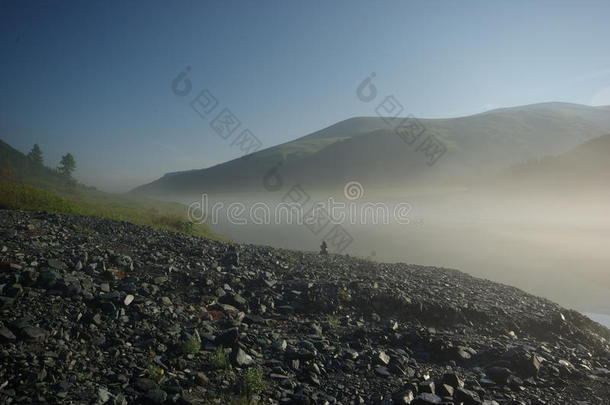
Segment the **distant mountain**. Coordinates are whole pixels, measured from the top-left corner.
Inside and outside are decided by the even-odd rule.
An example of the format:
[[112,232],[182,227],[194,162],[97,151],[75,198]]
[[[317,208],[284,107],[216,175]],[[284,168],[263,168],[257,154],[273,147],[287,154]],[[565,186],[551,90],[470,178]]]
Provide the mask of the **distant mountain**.
[[508,169],[502,174],[500,184],[504,187],[508,185],[517,186],[527,186],[542,189],[558,190],[562,192],[576,188],[587,189],[595,189],[608,192],[610,184],[610,135],[606,135],[588,141],[565,153],[540,159],[535,159]]
[[[368,186],[410,185],[419,184],[455,184],[473,176],[504,168],[534,158],[562,153],[587,140],[610,133],[610,109],[565,103],[545,103],[532,105],[499,109],[471,116],[447,119],[407,119],[406,124],[413,125],[414,132],[403,132],[403,139],[394,129],[395,123],[389,124],[381,117],[359,117],[346,120],[298,139],[208,168],[168,174],[153,182],[136,188],[133,192],[152,195],[175,194],[194,194],[209,192],[264,191],[265,177],[274,168],[278,168],[283,182],[289,184],[301,184],[307,187],[342,187],[347,181],[354,180]],[[433,153],[432,140],[447,150],[434,164],[430,165],[438,155]],[[420,127],[424,130],[420,137],[411,143]]]

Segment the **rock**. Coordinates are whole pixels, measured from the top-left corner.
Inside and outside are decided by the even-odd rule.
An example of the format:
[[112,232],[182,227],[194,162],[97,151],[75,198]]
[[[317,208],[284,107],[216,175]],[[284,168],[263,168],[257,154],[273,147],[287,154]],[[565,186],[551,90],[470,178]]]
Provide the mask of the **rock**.
[[123,302],[125,306],[129,306],[133,301],[135,297],[133,295],[129,294],[125,297],[125,298]]
[[[397,263],[373,263],[339,254],[326,256],[247,245],[234,245],[240,251],[238,263],[221,264],[230,246],[221,242],[97,218],[0,210],[0,234],[7,251],[0,253],[0,374],[0,402],[18,403],[185,403],[226,404],[248,386],[254,389],[251,400],[261,404],[355,404],[393,405],[436,403],[470,405],[519,405],[604,403],[607,382],[610,372],[610,333],[579,314],[507,286],[472,277],[458,271]],[[60,260],[70,266],[45,266],[48,257]],[[37,233],[22,232],[35,222]],[[560,312],[565,318],[559,322],[554,320]]]
[[37,281],[39,277],[39,272],[31,268],[27,268],[22,272],[21,277],[21,282],[23,285],[28,287],[34,285]]
[[16,337],[8,328],[4,327],[0,327],[0,341],[4,341],[4,342],[17,340],[16,339]]
[[4,295],[8,297],[14,298],[18,297],[23,293],[23,289],[21,285],[17,283],[16,283],[4,288]]
[[0,296],[0,308],[7,308],[11,307],[14,303],[15,302],[15,298],[10,297]]
[[454,389],[451,385],[445,384],[441,384],[436,390],[436,394],[442,397],[453,397],[454,393]]
[[60,270],[64,270],[67,269],[67,265],[62,260],[54,259],[48,259],[47,262],[48,266],[54,269]]
[[53,270],[43,270],[38,273],[37,284],[44,288],[50,288],[55,285],[59,278],[60,278],[59,273]]
[[390,360],[390,356],[385,353],[385,352],[382,351],[377,354],[376,358],[380,364],[387,365],[389,364]]
[[454,393],[454,397],[456,400],[464,403],[464,405],[480,405],[481,403],[478,394],[472,391],[462,388],[457,388]]
[[281,340],[273,343],[272,348],[277,351],[285,351],[287,347],[287,343],[286,340]]
[[43,329],[38,327],[32,326],[26,326],[20,330],[21,333],[26,340],[33,341],[44,341],[47,336],[47,332]]
[[401,391],[392,395],[392,400],[394,401],[394,405],[407,405],[411,404],[414,398],[414,394],[411,390],[407,390],[405,391]]
[[496,383],[502,385],[506,384],[508,382],[508,378],[512,375],[511,370],[505,367],[492,367],[487,370],[487,376]]
[[103,404],[108,402],[109,401],[111,397],[111,393],[107,390],[104,388],[99,387],[97,392],[98,394],[98,398],[99,402]]
[[431,380],[426,380],[428,381],[423,381],[419,383],[418,388],[418,392],[423,393],[429,393],[434,394],[435,392],[435,383]]
[[251,356],[244,352],[241,348],[237,348],[232,351],[230,356],[230,360],[232,364],[238,367],[242,367],[251,365],[254,362]]
[[391,376],[391,375],[390,371],[385,367],[379,366],[375,368],[376,375],[377,374],[383,377],[387,377]]
[[237,308],[244,309],[247,305],[247,300],[246,300],[241,296],[239,294],[235,294],[231,293],[232,294],[226,294],[220,297],[218,300],[221,303],[231,305]]
[[135,380],[135,385],[138,390],[145,392],[149,391],[157,387],[157,383],[153,380],[148,378],[139,378]]
[[442,383],[450,386],[454,388],[463,388],[465,384],[464,385],[464,381],[455,373],[451,372],[449,373],[445,373],[442,378]]
[[206,374],[203,372],[197,372],[195,375],[196,380],[199,386],[200,385],[205,386],[209,384],[210,381]]
[[155,388],[150,390],[146,392],[146,397],[151,403],[156,404],[163,404],[167,399],[167,394],[164,390],[157,388]]
[[225,347],[232,347],[236,345],[239,339],[239,330],[236,328],[231,328],[224,331],[216,337],[214,341],[216,345],[219,345]]
[[524,353],[515,354],[515,355],[512,359],[512,361],[516,371],[523,377],[537,377],[541,366],[541,358],[534,354]]
[[428,393],[422,393],[417,396],[411,403],[413,405],[423,405],[436,404],[440,404],[444,401],[441,400],[443,399],[438,396],[434,394]]

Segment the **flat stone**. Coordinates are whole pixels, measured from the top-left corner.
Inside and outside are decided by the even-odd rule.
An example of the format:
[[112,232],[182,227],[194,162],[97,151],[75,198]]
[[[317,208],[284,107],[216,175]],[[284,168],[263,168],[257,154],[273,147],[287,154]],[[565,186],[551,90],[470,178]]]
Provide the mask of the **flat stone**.
[[132,295],[130,294],[126,296],[123,302],[125,306],[129,306],[133,301],[135,297]]
[[251,356],[244,352],[241,348],[237,348],[232,351],[230,356],[230,360],[233,365],[240,367],[251,365],[254,362]]
[[43,329],[38,327],[32,326],[27,326],[23,328],[22,327],[21,332],[25,339],[32,341],[42,341],[46,338],[47,334],[47,332]]

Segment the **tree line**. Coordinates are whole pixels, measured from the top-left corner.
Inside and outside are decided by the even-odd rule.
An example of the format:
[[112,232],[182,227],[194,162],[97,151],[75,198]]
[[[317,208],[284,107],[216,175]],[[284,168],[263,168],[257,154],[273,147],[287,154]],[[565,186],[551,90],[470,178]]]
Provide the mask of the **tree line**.
[[[72,179],[72,174],[76,168],[76,161],[71,153],[67,153],[62,156],[60,163],[56,170],[59,174],[67,179]],[[35,168],[40,168],[44,167],[44,160],[42,151],[38,144],[34,144],[27,156]]]

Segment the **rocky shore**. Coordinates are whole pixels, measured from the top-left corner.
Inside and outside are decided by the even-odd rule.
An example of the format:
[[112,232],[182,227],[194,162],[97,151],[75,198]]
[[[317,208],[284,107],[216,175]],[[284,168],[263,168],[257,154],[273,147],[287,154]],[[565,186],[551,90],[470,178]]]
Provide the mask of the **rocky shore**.
[[343,256],[296,252],[258,246],[229,244],[99,218],[0,210],[0,403],[126,404],[130,403],[237,404],[610,404],[610,331],[580,314],[508,286],[476,278],[456,270],[401,264],[381,264]]

